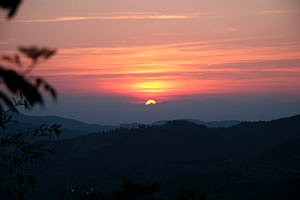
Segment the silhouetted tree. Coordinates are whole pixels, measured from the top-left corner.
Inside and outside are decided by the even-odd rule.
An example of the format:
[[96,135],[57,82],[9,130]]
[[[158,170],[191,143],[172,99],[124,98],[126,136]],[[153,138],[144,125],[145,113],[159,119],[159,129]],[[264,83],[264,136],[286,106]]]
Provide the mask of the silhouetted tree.
[[[58,136],[60,132],[60,125],[54,124],[49,126],[44,124],[37,129],[20,131],[12,133],[6,131],[7,126],[16,122],[13,117],[15,113],[18,113],[20,107],[28,110],[38,104],[42,105],[44,102],[42,93],[46,90],[56,101],[57,95],[55,89],[42,78],[30,76],[31,71],[40,61],[49,59],[56,53],[56,49],[42,48],[33,46],[29,47],[19,47],[19,53],[12,55],[6,55],[2,56],[2,60],[7,61],[6,65],[0,64],[0,126],[2,130],[0,133],[0,199],[23,200],[26,192],[35,185],[36,181],[33,176],[25,172],[25,167],[29,164],[33,165],[43,160],[44,156],[49,153],[54,153],[53,148],[48,144],[53,136]],[[21,0],[1,0],[0,7],[9,10],[8,19],[14,16]],[[29,60],[29,64],[25,65],[23,61],[25,59]]]
[[39,77],[30,77],[28,74],[40,59],[47,59],[54,55],[55,51],[44,48],[39,49],[35,47],[26,48],[22,47],[19,50],[32,61],[28,67],[24,67],[19,55],[11,56],[3,56],[3,59],[14,65],[22,68],[21,73],[8,67],[0,67],[0,82],[1,86],[0,97],[1,101],[0,106],[0,126],[2,129],[0,136],[0,199],[24,199],[25,194],[36,182],[34,177],[25,173],[24,168],[28,164],[35,164],[41,161],[47,153],[53,153],[53,149],[49,146],[49,142],[54,135],[58,136],[60,132],[60,126],[56,124],[49,126],[44,124],[34,130],[27,130],[11,133],[6,131],[7,126],[16,122],[13,117],[16,112],[17,114],[20,107],[28,110],[37,104],[43,104],[42,90],[48,91],[55,100],[57,97],[56,91],[49,84]]

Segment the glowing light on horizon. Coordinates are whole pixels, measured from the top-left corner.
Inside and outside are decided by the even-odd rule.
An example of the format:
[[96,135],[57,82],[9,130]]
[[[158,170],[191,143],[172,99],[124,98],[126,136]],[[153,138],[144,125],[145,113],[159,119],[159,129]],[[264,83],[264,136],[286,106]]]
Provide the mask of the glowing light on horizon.
[[133,85],[133,89],[137,92],[148,93],[158,93],[165,92],[169,87],[170,89],[170,84],[166,82],[160,81],[146,81],[148,82],[144,82],[138,83]]
[[152,99],[150,99],[146,101],[145,105],[149,106],[150,105],[154,105],[158,103],[154,100]]

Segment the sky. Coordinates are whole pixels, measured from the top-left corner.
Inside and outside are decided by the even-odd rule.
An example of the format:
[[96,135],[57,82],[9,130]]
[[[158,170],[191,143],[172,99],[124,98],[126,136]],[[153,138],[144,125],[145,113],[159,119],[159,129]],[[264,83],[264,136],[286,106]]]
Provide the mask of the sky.
[[[146,123],[164,119],[195,118],[203,120],[220,120],[225,119],[258,120],[271,119],[300,113],[300,2],[296,0],[156,0],[150,1],[134,0],[25,0],[15,18],[8,21],[4,19],[5,11],[0,12],[0,55],[15,53],[19,45],[30,45],[45,46],[58,49],[57,55],[36,67],[32,75],[45,77],[59,92],[58,103],[48,102],[46,107],[35,109],[32,114],[51,115],[58,115],[95,123],[110,124],[137,122]],[[154,99],[158,104],[149,106],[144,105],[148,99]]]

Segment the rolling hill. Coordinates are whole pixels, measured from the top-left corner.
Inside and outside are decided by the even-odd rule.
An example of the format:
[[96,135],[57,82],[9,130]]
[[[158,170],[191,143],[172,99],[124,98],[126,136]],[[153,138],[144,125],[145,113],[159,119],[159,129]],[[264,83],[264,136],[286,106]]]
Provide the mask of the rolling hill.
[[[295,177],[293,171],[298,171],[299,164],[293,166],[294,162],[299,163],[300,158],[297,153],[297,145],[290,141],[299,141],[300,135],[300,115],[270,121],[248,122],[243,122],[227,128],[212,128],[189,121],[183,120],[169,121],[160,125],[152,126],[141,125],[136,128],[121,128],[104,132],[98,132],[67,140],[60,140],[53,143],[57,151],[55,155],[50,157],[40,166],[32,171],[38,177],[41,184],[36,190],[37,195],[31,198],[40,199],[53,198],[49,194],[55,194],[71,182],[78,182],[93,181],[96,186],[104,190],[109,190],[117,186],[123,178],[145,182],[160,182],[165,195],[172,193],[175,189],[185,186],[196,189],[206,194],[209,199],[254,199],[277,199],[276,194],[281,197],[294,188],[300,177]],[[272,174],[273,179],[264,179],[264,174],[273,167],[277,169],[277,164],[282,170]],[[278,180],[281,180],[282,172],[286,174],[284,181],[277,184]],[[275,186],[277,190],[271,190],[269,186]],[[260,165],[262,161],[270,164]],[[281,161],[286,164],[280,165]]]

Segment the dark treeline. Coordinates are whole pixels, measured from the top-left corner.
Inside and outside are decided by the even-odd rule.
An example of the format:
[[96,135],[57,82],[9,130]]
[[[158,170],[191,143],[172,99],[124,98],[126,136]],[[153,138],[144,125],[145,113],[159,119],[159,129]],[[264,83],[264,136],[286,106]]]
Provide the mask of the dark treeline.
[[300,181],[299,171],[300,167],[300,115],[266,122],[246,122],[227,128],[209,128],[186,121],[172,121],[160,126],[140,126],[136,128],[128,129],[122,128],[106,132],[95,133],[68,140],[60,140],[54,142],[56,153],[50,157],[37,168],[33,168],[33,173],[38,179],[40,183],[32,195],[32,199],[55,199],[64,187],[72,182],[78,184],[92,181],[94,187],[103,194],[110,194],[117,189],[124,178],[143,185],[147,183],[159,183],[159,190],[148,198],[175,199],[183,188],[198,194],[203,198],[210,199],[247,199],[296,199],[300,197],[297,191]]

